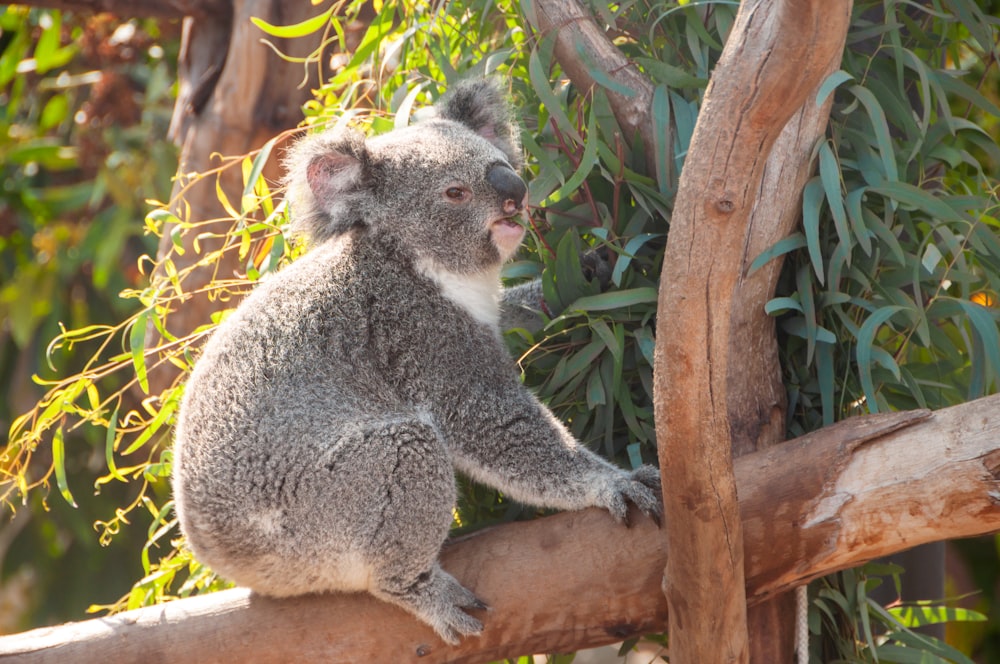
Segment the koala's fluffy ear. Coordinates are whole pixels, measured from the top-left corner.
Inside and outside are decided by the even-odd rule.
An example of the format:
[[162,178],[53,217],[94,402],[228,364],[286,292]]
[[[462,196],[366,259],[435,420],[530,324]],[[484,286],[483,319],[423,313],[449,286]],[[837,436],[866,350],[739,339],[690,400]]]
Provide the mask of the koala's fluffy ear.
[[372,185],[371,163],[364,136],[354,129],[330,131],[301,138],[290,148],[284,161],[286,169],[286,198],[291,208],[292,232],[306,238],[314,245],[365,223],[364,207]]
[[464,124],[505,153],[512,167],[519,170],[523,161],[518,130],[513,120],[513,113],[509,101],[495,79],[473,79],[457,83],[438,101],[434,108],[437,116]]

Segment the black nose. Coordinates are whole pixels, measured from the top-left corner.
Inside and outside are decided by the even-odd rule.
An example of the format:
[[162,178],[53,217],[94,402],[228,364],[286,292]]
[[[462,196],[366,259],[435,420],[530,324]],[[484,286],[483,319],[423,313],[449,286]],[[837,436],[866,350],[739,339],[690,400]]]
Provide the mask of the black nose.
[[527,187],[523,180],[506,164],[497,164],[490,167],[486,175],[486,180],[494,189],[502,201],[501,205],[505,214],[511,215],[521,210],[523,206],[523,201],[527,191]]

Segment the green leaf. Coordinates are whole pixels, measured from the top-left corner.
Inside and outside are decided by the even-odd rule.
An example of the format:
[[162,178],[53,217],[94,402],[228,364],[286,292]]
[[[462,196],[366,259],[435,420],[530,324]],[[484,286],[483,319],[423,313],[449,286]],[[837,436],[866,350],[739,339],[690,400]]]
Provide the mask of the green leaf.
[[670,135],[671,119],[669,91],[664,83],[655,88],[650,109],[653,119],[655,130],[653,134],[656,176],[657,184],[660,192],[664,193],[670,190],[670,165],[668,161],[670,145],[668,139]]
[[986,16],[975,3],[967,0],[942,0],[943,6],[948,8],[958,19],[960,23],[978,43],[980,49],[986,52],[995,52],[996,42],[995,28],[996,22],[994,18]]
[[802,312],[802,307],[798,301],[791,297],[776,297],[767,302],[764,307],[765,313],[772,316],[784,313],[790,310]]
[[641,443],[631,443],[626,448],[630,464],[633,470],[638,468],[643,465],[641,454]]
[[323,28],[328,24],[333,13],[337,5],[331,7],[325,12],[319,15],[296,24],[285,26],[275,26],[257,17],[250,17],[252,23],[264,32],[275,37],[284,38],[291,38],[307,36]]
[[845,198],[845,206],[848,218],[855,236],[862,249],[867,256],[871,256],[872,252],[871,233],[866,226],[864,213],[862,205],[862,200],[868,188],[863,186],[859,188],[849,192]]
[[[613,331],[604,320],[598,319],[590,320],[590,329],[602,340],[606,347],[612,354],[615,360],[620,363],[624,355],[624,339]],[[620,326],[616,325],[619,330]]]
[[552,37],[545,37],[529,55],[528,70],[531,83],[534,91],[550,116],[555,122],[559,130],[570,137],[580,145],[584,142],[565,112],[564,106],[552,91],[548,69],[543,63],[540,51],[544,48],[552,49]]
[[601,405],[606,403],[606,395],[604,386],[599,371],[591,371],[588,380],[586,396],[588,409],[592,410]]
[[[819,171],[827,203],[833,217],[836,231],[840,242],[847,246],[851,246],[851,241],[843,199],[841,184],[841,169],[836,157],[831,149],[829,141],[824,141],[819,147]],[[848,264],[850,264],[849,253],[848,255]]]
[[880,194],[909,208],[923,211],[931,217],[941,221],[955,221],[964,219],[964,214],[954,210],[951,206],[928,191],[908,183],[902,182],[886,182],[879,185],[870,187],[870,191]]
[[611,278],[612,282],[617,286],[621,284],[622,276],[641,247],[652,239],[662,237],[662,233],[643,233],[629,239],[618,256]]
[[852,85],[849,89],[865,108],[867,112],[873,129],[875,133],[879,153],[883,166],[884,177],[891,182],[899,181],[898,169],[895,158],[895,153],[884,111],[871,91],[859,85]]
[[810,278],[810,273],[808,265],[802,265],[796,274],[796,285],[802,312],[802,318],[805,325],[807,347],[806,364],[812,364],[816,344],[819,332],[819,327],[816,315],[816,309],[813,294],[813,285]]
[[[968,318],[974,332],[981,342],[983,351],[996,376],[1000,376],[1000,334],[997,327],[997,321],[989,310],[978,304],[965,300],[956,300]],[[977,358],[973,357],[972,362],[978,362]]]
[[957,607],[935,606],[925,602],[914,604],[908,604],[886,608],[887,612],[894,617],[904,626],[908,628],[914,628],[929,625],[950,622],[980,622],[988,620],[985,615],[974,610]]
[[105,451],[106,463],[111,477],[115,479],[124,482],[128,481],[119,473],[114,460],[114,445],[117,438],[117,432],[120,404],[114,410],[109,420],[105,440]]
[[241,198],[241,215],[245,215],[249,210],[250,201],[254,200],[254,189],[258,180],[274,146],[281,136],[276,136],[266,142],[254,158],[251,167],[244,180],[244,187]]
[[858,333],[856,354],[859,375],[870,412],[874,413],[878,411],[875,395],[876,395],[871,372],[871,365],[873,360],[875,336],[879,328],[893,316],[904,309],[901,305],[882,307],[870,315],[862,325]]
[[69,108],[69,103],[66,95],[60,94],[52,97],[45,105],[39,119],[39,129],[44,130],[48,130],[53,128],[62,123],[68,114]]
[[641,304],[654,304],[657,300],[657,290],[651,286],[631,289],[605,292],[597,295],[580,297],[568,306],[566,310],[588,312],[614,310]]
[[150,313],[148,309],[140,313],[136,318],[131,328],[129,338],[129,346],[133,364],[138,382],[142,390],[149,395],[149,389],[145,359],[145,340],[147,323]]
[[810,261],[821,285],[825,283],[823,255],[820,244],[820,212],[824,196],[823,184],[819,177],[812,177],[803,190],[803,225]]
[[146,426],[142,432],[126,449],[121,455],[125,456],[131,455],[144,445],[167,424],[179,405],[179,398],[176,391],[172,391],[167,393],[164,401],[154,417]]
[[664,85],[665,88],[703,88],[707,86],[707,80],[692,75],[683,69],[653,58],[635,57],[634,61],[641,65],[654,80]]
[[836,414],[834,407],[835,380],[834,371],[834,344],[819,342],[816,347],[815,358],[816,356],[817,379],[820,391],[823,420],[823,426],[830,426],[835,422]]
[[839,70],[830,74],[822,84],[819,89],[816,96],[815,102],[817,106],[821,106],[835,89],[845,82],[854,79],[853,75],[843,70]]
[[791,235],[777,242],[754,259],[748,271],[748,277],[769,262],[774,259],[807,246],[807,238],[802,233],[796,232]]
[[599,164],[597,159],[598,145],[600,141],[596,129],[596,113],[590,112],[588,120],[588,127],[586,137],[583,141],[584,151],[580,158],[579,163],[574,173],[564,185],[552,195],[553,199],[560,200],[569,196],[578,190],[588,176]]
[[865,639],[869,648],[873,652],[875,663],[879,661],[877,654],[875,654],[875,645],[871,625],[870,616],[868,611],[864,609],[867,601],[865,581],[861,580],[855,585],[856,601],[857,605],[861,607],[860,618]]
[[56,427],[53,437],[52,444],[53,464],[55,471],[57,486],[65,501],[75,509],[77,506],[68,486],[65,464],[65,449],[63,433],[63,426]]

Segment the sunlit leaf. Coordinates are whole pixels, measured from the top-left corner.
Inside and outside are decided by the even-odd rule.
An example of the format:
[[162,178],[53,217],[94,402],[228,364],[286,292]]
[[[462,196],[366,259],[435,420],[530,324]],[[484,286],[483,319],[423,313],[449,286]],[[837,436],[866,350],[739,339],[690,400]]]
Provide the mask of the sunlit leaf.
[[337,6],[335,5],[321,14],[301,22],[285,26],[275,26],[257,17],[250,17],[251,22],[261,30],[269,35],[280,38],[291,38],[307,36],[321,29],[327,25]]

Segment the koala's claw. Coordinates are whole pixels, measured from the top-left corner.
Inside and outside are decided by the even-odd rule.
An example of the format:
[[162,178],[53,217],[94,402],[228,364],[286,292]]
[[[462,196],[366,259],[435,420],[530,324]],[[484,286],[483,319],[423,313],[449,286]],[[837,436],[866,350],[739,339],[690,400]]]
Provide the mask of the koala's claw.
[[447,615],[439,616],[432,626],[440,637],[447,643],[451,645],[458,645],[462,637],[478,635],[483,631],[483,623],[455,606]]
[[476,597],[473,602],[467,605],[463,605],[463,608],[469,608],[479,610],[491,610],[491,607],[481,600]]
[[435,584],[434,604],[428,607],[425,615],[427,620],[443,640],[452,645],[457,645],[463,636],[471,636],[481,634],[484,623],[466,613],[463,609],[473,609],[484,610],[490,608],[473,593],[448,574],[441,570]]
[[607,508],[615,519],[627,527],[631,527],[631,523],[628,513],[628,503],[632,503],[641,511],[654,520],[658,527],[662,525],[662,502],[659,470],[652,466],[641,466],[618,480],[615,484],[608,502]]

